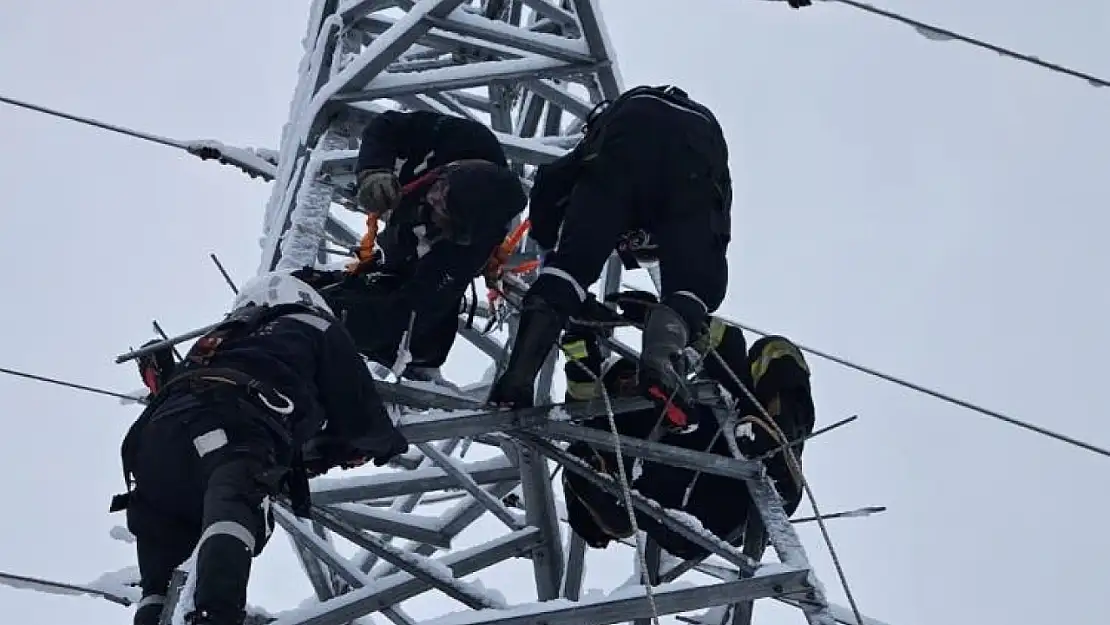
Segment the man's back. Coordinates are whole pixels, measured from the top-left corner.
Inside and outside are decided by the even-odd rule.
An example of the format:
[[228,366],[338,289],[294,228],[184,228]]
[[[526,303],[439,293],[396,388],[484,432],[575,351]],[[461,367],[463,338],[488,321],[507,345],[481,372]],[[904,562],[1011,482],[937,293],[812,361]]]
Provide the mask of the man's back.
[[507,166],[507,159],[497,137],[483,124],[463,118],[422,111],[405,112],[389,111],[376,116],[363,132],[356,171],[379,169],[395,171],[397,158],[405,161],[398,172],[399,182],[403,185],[436,168],[454,161],[473,159],[487,160],[501,166]]

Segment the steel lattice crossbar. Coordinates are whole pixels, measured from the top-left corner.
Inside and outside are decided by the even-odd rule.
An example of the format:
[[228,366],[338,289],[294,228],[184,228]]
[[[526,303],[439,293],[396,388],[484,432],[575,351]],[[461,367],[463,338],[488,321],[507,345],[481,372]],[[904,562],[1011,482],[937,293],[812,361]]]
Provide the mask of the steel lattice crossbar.
[[[402,469],[355,477],[314,478],[312,519],[297,518],[282,502],[274,506],[275,518],[289,538],[320,603],[279,614],[274,625],[339,625],[375,612],[400,625],[414,623],[400,604],[433,590],[445,595],[445,612],[464,611],[428,621],[439,625],[641,623],[654,615],[641,585],[598,599],[581,597],[586,547],[572,531],[564,545],[551,477],[556,463],[618,496],[621,488],[608,476],[594,471],[554,441],[581,441],[606,450],[616,447],[614,436],[583,425],[585,419],[607,414],[601,402],[551,406],[551,386],[556,360],[553,352],[536,383],[538,408],[518,411],[492,410],[476,400],[482,386],[460,394],[427,384],[379,382],[379,394],[400,415],[398,424],[415,448],[392,464]],[[264,164],[274,187],[265,213],[260,272],[330,262],[337,245],[349,251],[360,237],[340,216],[356,209],[354,168],[361,129],[372,117],[393,108],[434,111],[480,120],[496,133],[526,188],[537,165],[556,159],[579,140],[586,116],[603,100],[616,97],[624,87],[596,0],[315,0],[311,3],[300,74],[277,156]],[[759,515],[729,537],[736,546],[695,528],[688,520],[633,491],[635,507],[725,560],[732,568],[686,563],[663,570],[659,547],[650,542],[647,557],[659,616],[733,604],[721,624],[747,625],[754,599],[773,596],[804,610],[810,623],[855,622],[842,616],[831,617],[803,549],[760,462],[693,451],[649,441],[619,437],[624,455],[745,481]],[[518,557],[531,562],[538,602],[510,605],[460,579]],[[460,315],[460,334],[499,366],[509,345],[476,330]],[[459,535],[488,513],[505,527],[470,548],[455,548]],[[463,495],[447,511],[421,515],[419,508],[436,491],[457,491]],[[692,568],[713,573],[718,583],[679,587],[668,583]],[[598,285],[602,296],[618,290],[621,266],[611,258]],[[706,383],[693,389],[699,401],[722,410],[716,385]],[[461,457],[474,442],[500,454],[468,462]],[[616,413],[648,407],[644,400],[620,399],[612,403]],[[337,537],[360,548],[355,558],[341,556],[332,541]],[[767,543],[783,564],[760,564]],[[525,502],[523,519],[507,505],[509,495]],[[636,352],[610,338],[610,347],[629,356]],[[510,310],[507,320],[509,342],[517,321]]]

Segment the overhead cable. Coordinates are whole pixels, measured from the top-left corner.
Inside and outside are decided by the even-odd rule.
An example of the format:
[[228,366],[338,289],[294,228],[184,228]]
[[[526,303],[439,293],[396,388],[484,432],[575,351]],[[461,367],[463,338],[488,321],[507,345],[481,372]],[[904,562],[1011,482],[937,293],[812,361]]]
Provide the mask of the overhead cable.
[[927,39],[934,41],[960,41],[985,50],[1057,73],[1084,80],[1093,87],[1110,87],[1110,80],[1106,79],[1058,64],[1042,60],[1035,56],[1023,53],[947,29],[926,23],[889,10],[882,9],[858,0],[824,0],[830,2],[837,2],[859,10],[910,26]]
[[105,122],[91,118],[68,113],[47,107],[0,95],[0,102],[37,112],[165,146],[183,150],[203,160],[216,160],[222,164],[229,165],[238,169],[253,178],[257,177],[267,181],[273,180],[276,174],[276,164],[267,160],[267,158],[251,150],[230,146],[214,141],[193,141],[185,142]]
[[[838,364],[956,405],[998,420],[1072,445],[1110,458],[1110,451],[1090,443],[1062,434],[1047,429],[949,395],[914,383],[904,379],[861,365],[840,357],[809,347],[795,343],[803,351]],[[726,323],[761,336],[771,336],[771,333],[728,319],[720,318]]]

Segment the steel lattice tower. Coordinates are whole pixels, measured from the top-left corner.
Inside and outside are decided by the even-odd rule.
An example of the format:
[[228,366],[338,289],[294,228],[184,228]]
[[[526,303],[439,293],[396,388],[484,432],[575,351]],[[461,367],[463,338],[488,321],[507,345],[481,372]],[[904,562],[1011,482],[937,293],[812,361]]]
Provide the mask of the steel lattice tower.
[[[657,585],[649,598],[643,586],[627,588],[600,600],[581,598],[586,544],[561,526],[551,477],[556,463],[617,494],[617,483],[590,470],[551,440],[580,440],[612,449],[612,436],[549,417],[546,410],[489,412],[479,404],[485,385],[472,386],[470,399],[423,385],[382,382],[383,397],[403,413],[400,424],[416,449],[396,463],[401,469],[348,479],[335,472],[313,483],[314,518],[306,522],[279,505],[274,514],[291,541],[320,603],[280,615],[275,625],[341,625],[369,615],[403,625],[413,623],[401,603],[432,590],[446,594],[444,614],[472,609],[431,621],[446,625],[495,623],[502,625],[650,622],[651,616],[699,611],[722,605],[690,623],[747,625],[753,599],[773,596],[804,611],[810,623],[857,623],[847,612],[827,605],[801,545],[760,463],[705,454],[651,442],[621,439],[626,455],[744,479],[763,519],[748,522],[741,549],[728,545],[634,493],[637,507],[723,558],[729,566],[667,562],[657,545],[648,540],[646,561],[653,583],[668,583],[694,568],[719,580],[714,584],[677,588]],[[579,139],[584,120],[598,102],[616,97],[624,87],[596,0],[315,0],[311,6],[298,82],[278,152],[262,157],[223,152],[229,161],[274,181],[266,211],[259,272],[327,263],[337,248],[355,248],[360,235],[341,218],[354,210],[354,164],[362,126],[386,108],[438,111],[481,120],[496,132],[526,186],[535,166],[556,158]],[[513,558],[531,560],[537,601],[505,606],[496,594],[482,592],[460,578]],[[506,526],[501,534],[484,536],[477,547],[452,551],[456,536],[488,512]],[[460,333],[496,363],[506,354],[505,345],[464,325],[460,317]],[[462,491],[462,498],[438,518],[420,514],[419,507],[440,490]],[[550,400],[555,357],[550,358],[537,382],[538,401]],[[461,458],[461,452],[473,441],[497,455],[475,463]],[[611,259],[600,287],[607,294],[619,286],[620,264]],[[333,534],[360,549],[350,558],[339,554]],[[643,408],[643,400],[618,400],[614,411]],[[772,546],[781,563],[759,564],[766,545]],[[573,417],[596,413],[597,407],[566,407]],[[609,347],[627,353],[632,351],[612,338]],[[203,156],[203,144],[189,148]]]

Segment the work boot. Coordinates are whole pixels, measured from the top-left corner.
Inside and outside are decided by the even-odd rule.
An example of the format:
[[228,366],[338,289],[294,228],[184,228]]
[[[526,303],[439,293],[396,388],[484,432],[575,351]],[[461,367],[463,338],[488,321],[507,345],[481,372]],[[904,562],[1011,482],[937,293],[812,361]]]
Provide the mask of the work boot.
[[515,408],[533,407],[534,403],[534,382],[547,356],[562,332],[566,319],[547,303],[542,297],[534,296],[525,299],[515,340],[506,369],[493,386],[488,400],[490,404]]
[[696,414],[693,401],[685,387],[682,368],[683,351],[689,342],[689,330],[686,323],[678,313],[669,306],[659,305],[652,309],[644,326],[639,370],[641,389],[664,411],[665,423],[671,430],[688,431],[696,422]]

